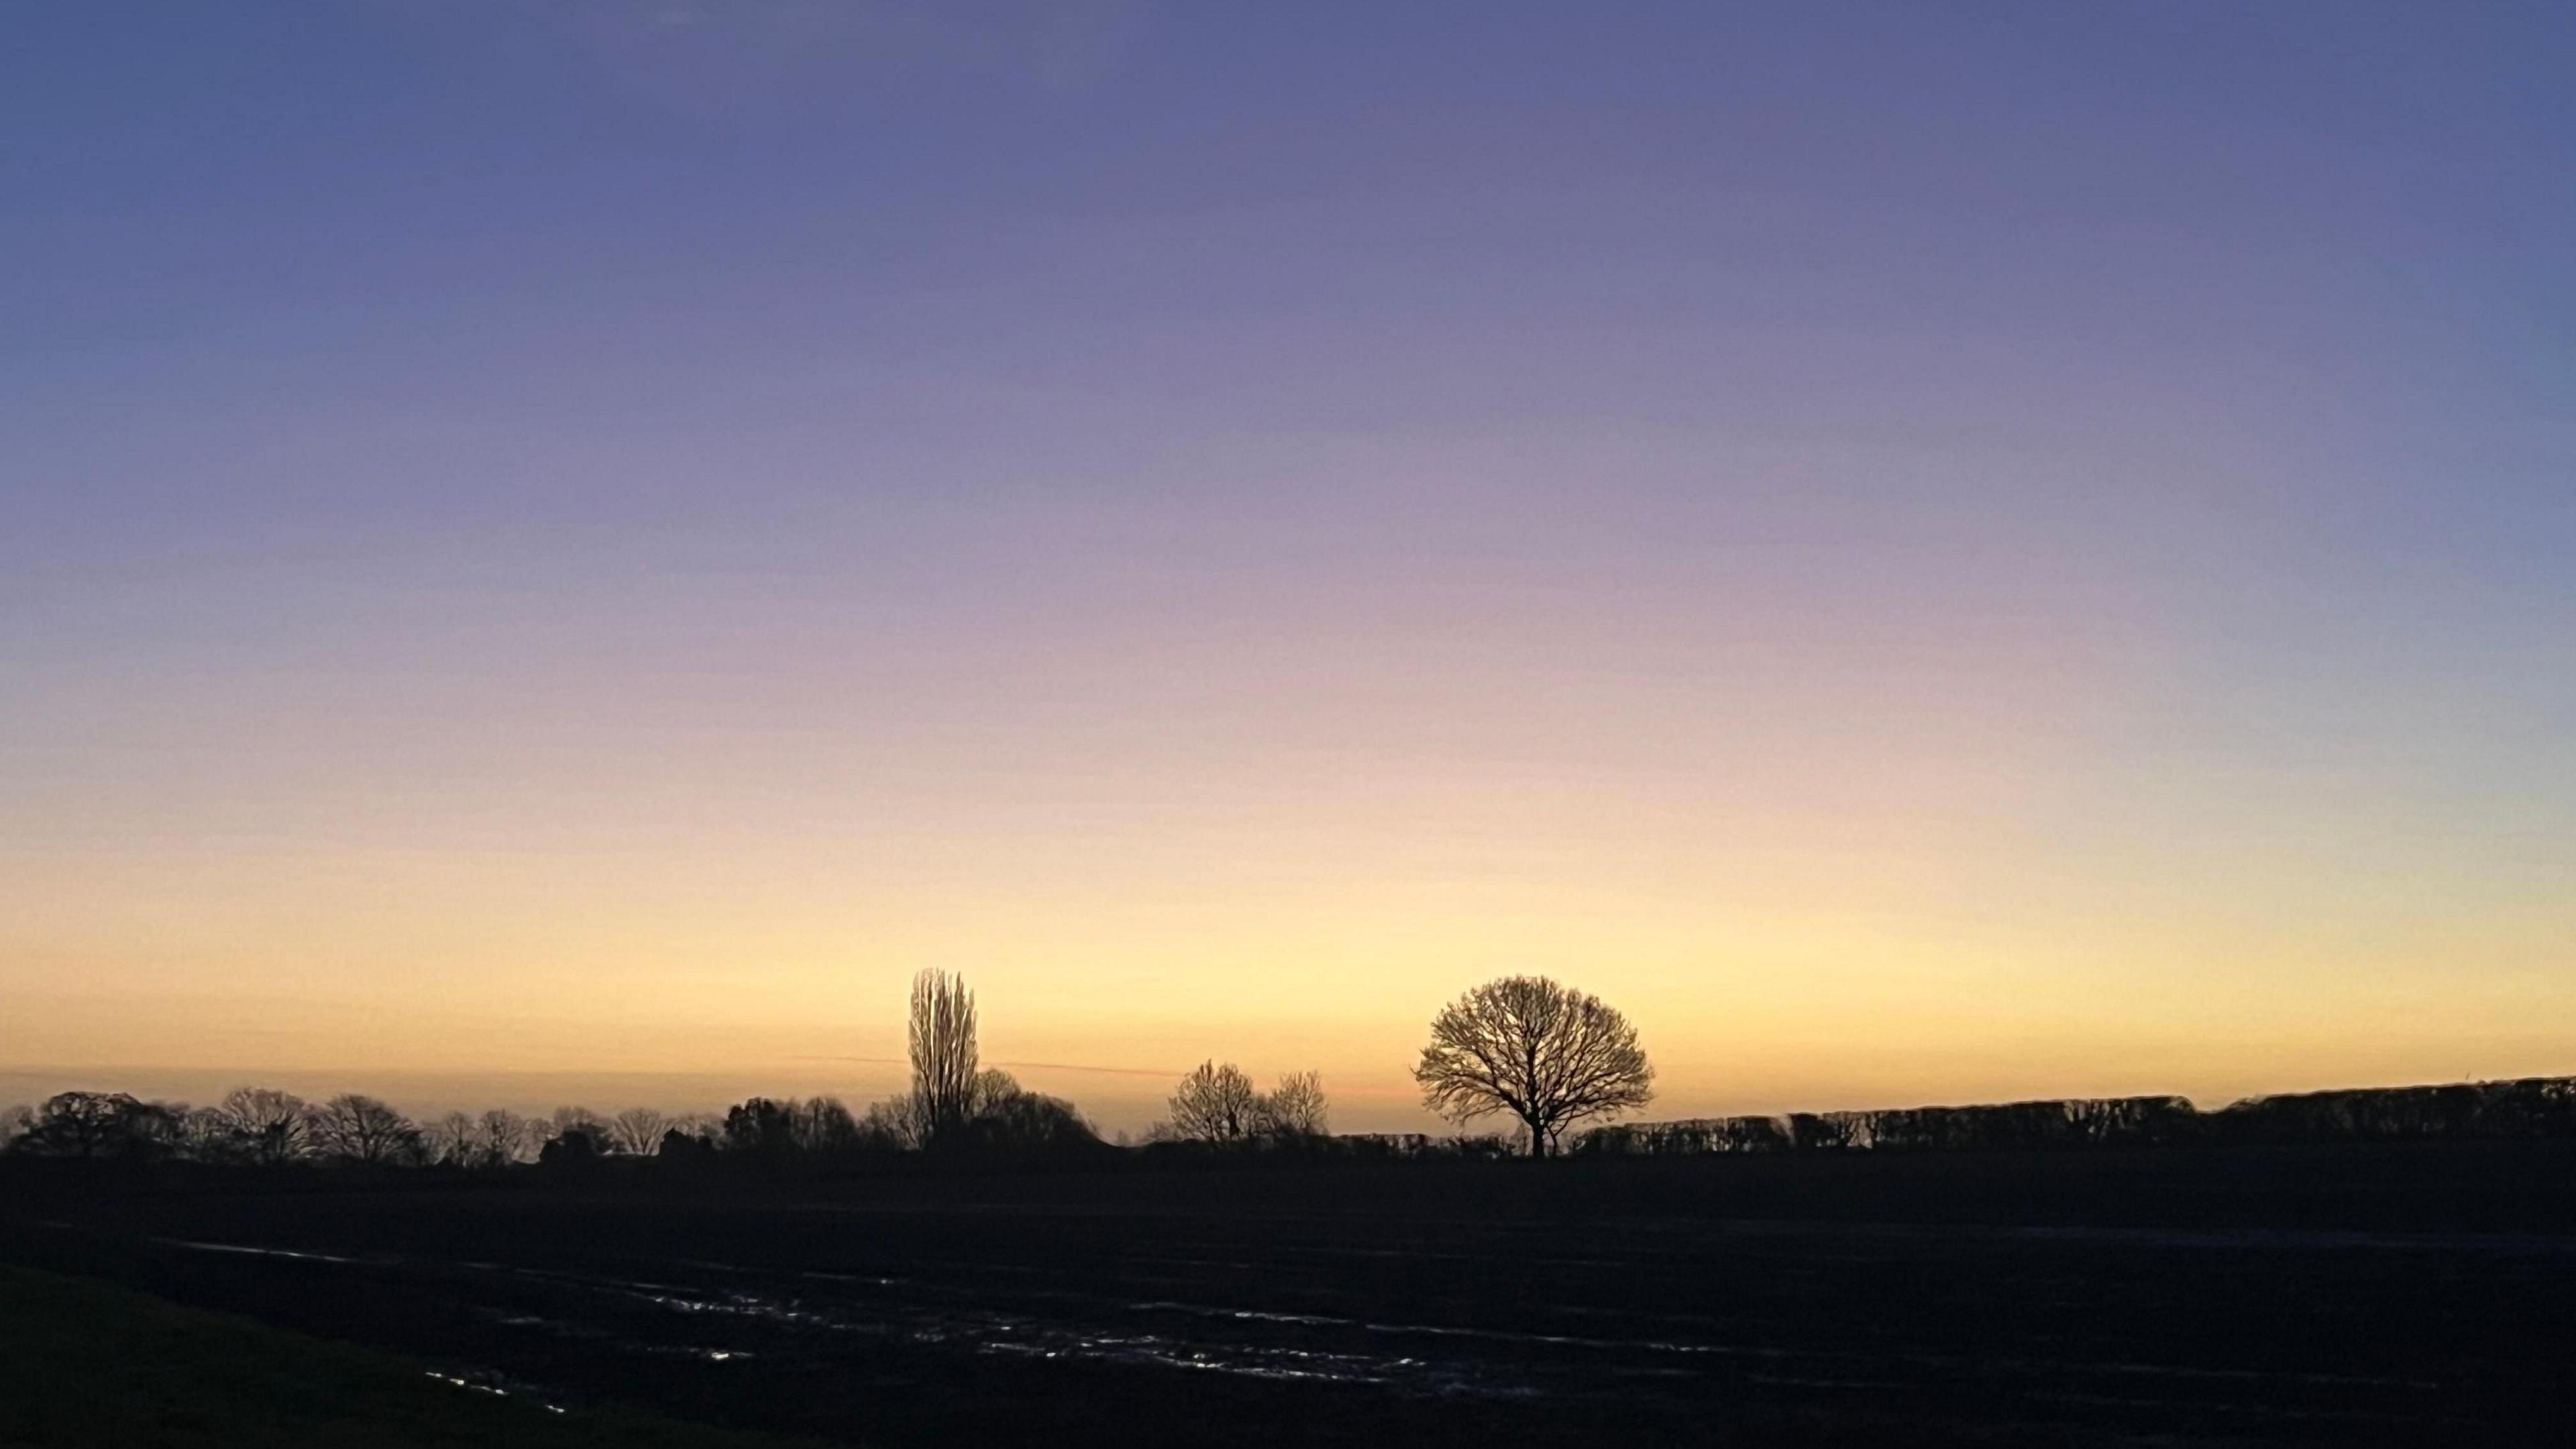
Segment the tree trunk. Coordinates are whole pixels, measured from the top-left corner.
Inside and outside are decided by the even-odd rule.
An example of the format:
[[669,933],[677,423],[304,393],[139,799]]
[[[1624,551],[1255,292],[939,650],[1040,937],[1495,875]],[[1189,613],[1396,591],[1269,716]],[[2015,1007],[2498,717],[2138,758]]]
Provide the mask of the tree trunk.
[[1527,1120],[1530,1133],[1530,1156],[1535,1160],[1547,1156],[1547,1139],[1541,1123],[1535,1118]]

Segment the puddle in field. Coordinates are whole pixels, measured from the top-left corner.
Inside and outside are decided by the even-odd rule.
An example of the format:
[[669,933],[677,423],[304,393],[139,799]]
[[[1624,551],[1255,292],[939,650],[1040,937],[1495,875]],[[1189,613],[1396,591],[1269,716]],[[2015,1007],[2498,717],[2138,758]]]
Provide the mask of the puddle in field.
[[150,1240],[164,1245],[202,1252],[239,1255],[274,1259],[344,1265],[390,1265],[394,1259],[367,1259],[316,1252],[224,1243],[163,1238]]
[[568,1411],[562,1406],[541,1398],[534,1387],[491,1371],[476,1369],[453,1373],[434,1369],[426,1371],[426,1377],[462,1390],[503,1398],[522,1398],[552,1414],[564,1414]]
[[[790,1295],[470,1261],[364,1259],[326,1253],[165,1238],[165,1245],[193,1251],[362,1268],[398,1268],[461,1279],[543,1284],[581,1298],[648,1305],[701,1328],[688,1337],[638,1334],[632,1315],[615,1315],[616,1327],[592,1322],[571,1302],[544,1313],[494,1307],[483,1310],[496,1326],[565,1337],[605,1339],[631,1352],[726,1363],[797,1351],[824,1351],[829,1336],[862,1336],[1026,1359],[1128,1364],[1283,1381],[1373,1385],[1425,1393],[1523,1396],[1537,1391],[1481,1365],[1283,1342],[1245,1341],[1219,1334],[1144,1331],[1127,1323],[1137,1318],[1233,1322],[1256,1330],[1382,1332],[1381,1327],[1323,1315],[1223,1309],[1169,1302],[1122,1305],[1091,1299],[1095,1312],[1056,1319],[937,1304],[897,1295],[909,1282],[882,1276],[810,1273],[780,1275],[826,1288]],[[704,1339],[705,1326],[730,1320],[769,1334],[788,1333],[804,1340],[801,1350],[772,1344],[757,1349]],[[461,1387],[504,1393],[503,1382],[487,1374],[468,1379],[440,1374]],[[744,1277],[757,1271],[719,1264],[675,1265]]]
[[[2165,1381],[2196,1403],[2217,1383],[2235,1382],[2259,1399],[2280,1387],[2434,1390],[2442,1386],[2417,1380],[2123,1361],[2090,1362],[1881,1345],[1866,1351],[1553,1333],[1252,1308],[1169,1299],[1129,1299],[1027,1287],[987,1292],[973,1282],[751,1268],[719,1263],[662,1261],[653,1277],[622,1277],[483,1262],[359,1257],[240,1244],[161,1239],[183,1250],[392,1273],[438,1282],[451,1299],[478,1306],[498,1328],[600,1341],[622,1352],[719,1364],[750,1360],[832,1361],[835,1340],[870,1339],[1023,1360],[1110,1364],[1298,1383],[1364,1385],[1404,1394],[1509,1398],[1599,1391],[1604,1381],[1723,1381],[1777,1388],[1880,1393],[1973,1375],[2013,1379],[2095,1378],[2095,1390]],[[1401,1352],[1407,1343],[1441,1353]],[[531,1310],[530,1291],[548,1295]]]

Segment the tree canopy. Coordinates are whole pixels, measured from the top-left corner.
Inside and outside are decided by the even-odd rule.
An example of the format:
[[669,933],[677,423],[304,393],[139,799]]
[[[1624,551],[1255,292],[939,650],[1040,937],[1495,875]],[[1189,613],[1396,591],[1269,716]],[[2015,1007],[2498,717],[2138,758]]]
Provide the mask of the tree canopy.
[[1514,976],[1476,987],[1442,1009],[1432,1022],[1432,1037],[1413,1073],[1429,1108],[1460,1123],[1497,1112],[1508,1112],[1526,1125],[1531,1156],[1545,1156],[1571,1123],[1640,1108],[1652,1099],[1652,1071],[1632,1025],[1616,1010],[1597,998],[1543,977]]

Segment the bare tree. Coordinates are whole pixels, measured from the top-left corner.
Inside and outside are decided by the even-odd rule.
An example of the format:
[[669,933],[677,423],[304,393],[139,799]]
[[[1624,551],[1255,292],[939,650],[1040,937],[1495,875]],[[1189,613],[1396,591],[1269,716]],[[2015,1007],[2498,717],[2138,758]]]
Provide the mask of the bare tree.
[[575,1134],[588,1138],[594,1154],[616,1150],[616,1138],[612,1124],[595,1111],[580,1106],[558,1106],[552,1113],[548,1124],[540,1128],[546,1140],[556,1140]]
[[548,1136],[546,1125],[530,1120],[506,1109],[490,1109],[478,1121],[480,1139],[476,1165],[491,1167],[504,1166],[533,1159]]
[[1237,1142],[1251,1137],[1260,1127],[1261,1099],[1250,1078],[1232,1063],[1218,1064],[1209,1060],[1186,1076],[1169,1101],[1169,1122],[1172,1134],[1177,1140],[1216,1143]]
[[977,1143],[986,1149],[1012,1153],[1058,1152],[1099,1146],[1097,1131],[1065,1100],[1025,1090],[1016,1090],[983,1103],[973,1124]]
[[1023,1095],[1025,1091],[1011,1073],[999,1068],[982,1069],[976,1074],[970,1104],[970,1116],[979,1118]]
[[862,1143],[863,1135],[857,1120],[838,1098],[818,1096],[790,1105],[793,1137],[797,1147],[810,1154],[837,1153],[855,1150]]
[[1319,1137],[1327,1132],[1328,1107],[1319,1072],[1309,1071],[1284,1075],[1275,1090],[1258,1098],[1255,1111],[1259,1131],[1265,1135],[1282,1138]]
[[670,1130],[681,1131],[683,1135],[710,1140],[721,1135],[724,1120],[720,1115],[703,1111],[680,1113],[668,1123]]
[[148,1159],[164,1156],[182,1145],[186,1108],[170,1104],[142,1101],[129,1094],[70,1090],[50,1097],[11,1144],[11,1151],[51,1157]]
[[918,1147],[918,1133],[921,1117],[910,1094],[904,1093],[869,1105],[859,1123],[859,1129],[867,1144],[880,1149],[907,1150]]
[[432,1163],[451,1167],[471,1167],[479,1164],[481,1129],[477,1119],[462,1111],[450,1111],[425,1129],[425,1149]]
[[925,970],[916,977],[911,994],[908,1043],[913,1082],[911,1098],[916,1118],[915,1136],[924,1148],[937,1148],[958,1140],[973,1115],[978,1061],[975,1000],[962,978],[939,970]]
[[1471,990],[1440,1011],[1432,1025],[1432,1038],[1414,1071],[1428,1107],[1460,1123],[1506,1110],[1527,1126],[1531,1156],[1545,1156],[1568,1124],[1641,1107],[1651,1099],[1652,1070],[1631,1026],[1619,1012],[1592,996],[1539,976],[1505,978]]
[[723,1136],[723,1121],[705,1113],[684,1113],[670,1120],[655,1149],[655,1155],[676,1160],[695,1160],[714,1155]]
[[792,1101],[753,1096],[727,1110],[722,1141],[726,1151],[747,1159],[784,1160],[799,1151],[796,1104]]
[[612,1140],[619,1151],[634,1156],[648,1156],[657,1151],[662,1138],[670,1123],[662,1112],[648,1107],[634,1107],[620,1112],[611,1122]]
[[381,1100],[358,1094],[341,1094],[312,1110],[310,1127],[320,1152],[325,1156],[367,1165],[384,1165],[415,1159],[423,1147],[422,1133],[405,1116]]
[[280,1090],[243,1087],[230,1092],[214,1110],[230,1140],[229,1147],[241,1160],[272,1166],[309,1156],[312,1146],[310,1110],[302,1099]]
[[176,1136],[178,1153],[185,1159],[202,1163],[229,1164],[248,1160],[219,1109],[215,1107],[185,1108],[177,1124]]

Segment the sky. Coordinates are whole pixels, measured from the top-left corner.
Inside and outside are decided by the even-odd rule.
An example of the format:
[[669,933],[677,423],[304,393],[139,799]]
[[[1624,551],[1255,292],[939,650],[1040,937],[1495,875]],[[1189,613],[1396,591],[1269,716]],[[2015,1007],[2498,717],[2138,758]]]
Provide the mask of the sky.
[[349,0],[349,4],[12,6],[0,46],[0,1098],[80,1083],[206,1098],[243,1081],[383,1091],[410,1105],[714,1106],[754,1090],[893,1091],[911,975],[960,970],[980,994],[985,1057],[1130,1129],[1192,1063],[1323,1072],[1342,1128],[1427,1127],[1406,1074],[1441,1003],[1494,975],[1539,971],[1601,995],[1634,1019],[1659,1073],[1654,1117],[2138,1092],[2244,1093],[2576,1071],[2576,86],[2576,10],[2556,4],[808,4],[777,0]]

